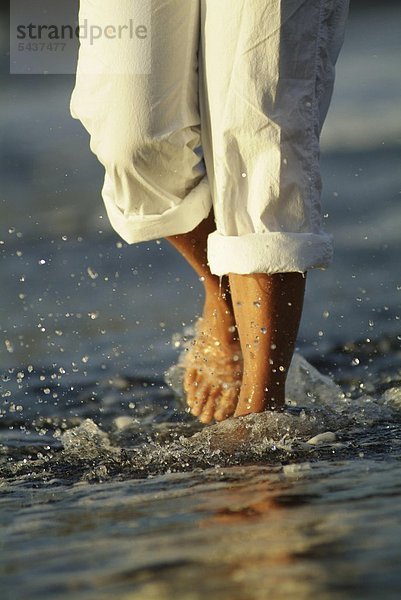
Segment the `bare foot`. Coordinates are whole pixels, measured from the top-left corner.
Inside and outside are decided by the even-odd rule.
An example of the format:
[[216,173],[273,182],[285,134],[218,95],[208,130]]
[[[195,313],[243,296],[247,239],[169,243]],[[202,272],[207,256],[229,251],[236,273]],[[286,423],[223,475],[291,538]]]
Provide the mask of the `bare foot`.
[[229,281],[233,305],[240,338],[244,362],[243,379],[237,406],[234,415],[236,417],[268,410],[283,410],[285,402],[285,382],[293,353],[302,310],[305,282],[305,276],[297,272],[270,274],[230,274]]
[[192,414],[198,417],[202,423],[210,423],[213,419],[220,421],[232,416],[237,406],[242,376],[242,354],[231,306],[224,299],[216,300],[209,299],[206,303],[203,317],[198,320],[195,327],[196,335],[185,357],[185,364],[184,389],[187,395],[187,402]]
[[231,273],[223,277],[225,281],[223,293],[219,293],[219,280],[209,269],[207,258],[207,237],[215,228],[213,209],[209,215],[191,232],[167,237],[169,241],[192,266],[203,282],[206,295],[204,314],[197,324],[196,338],[184,358],[184,387],[191,412],[204,423],[223,420],[233,415],[237,417],[266,410],[279,410],[283,408],[285,399],[285,382],[294,349],[302,308],[306,275],[296,272],[270,274],[260,273],[243,275]]

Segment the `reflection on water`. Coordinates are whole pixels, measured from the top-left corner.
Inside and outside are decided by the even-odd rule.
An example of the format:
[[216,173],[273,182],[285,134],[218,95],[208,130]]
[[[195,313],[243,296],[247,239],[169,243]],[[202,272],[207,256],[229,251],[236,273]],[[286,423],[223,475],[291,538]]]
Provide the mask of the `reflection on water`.
[[[11,540],[4,563],[10,574],[25,572],[25,579],[20,582],[20,597],[51,598],[77,597],[82,598],[203,598],[207,596],[240,600],[266,598],[390,598],[394,588],[395,566],[400,560],[399,538],[400,508],[394,505],[394,496],[399,494],[399,454],[384,463],[380,460],[302,462],[285,466],[233,467],[157,477],[138,484],[135,480],[68,487],[59,486],[55,481],[28,492],[22,482],[12,500],[3,495],[2,504],[13,509],[14,519],[6,528]],[[33,535],[37,542],[35,554],[25,551]]]

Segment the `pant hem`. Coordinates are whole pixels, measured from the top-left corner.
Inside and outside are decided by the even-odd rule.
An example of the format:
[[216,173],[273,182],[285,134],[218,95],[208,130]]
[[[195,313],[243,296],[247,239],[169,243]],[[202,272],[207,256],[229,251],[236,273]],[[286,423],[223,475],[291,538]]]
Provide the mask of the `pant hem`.
[[212,207],[212,203],[207,180],[205,178],[177,205],[167,210],[161,214],[143,215],[131,213],[126,213],[117,206],[114,200],[109,194],[106,183],[103,187],[102,194],[108,217],[113,228],[123,240],[130,244],[138,243],[180,234],[190,232],[203,220],[208,216]]
[[272,232],[260,234],[249,234],[238,236],[224,236],[215,231],[208,236],[208,260],[210,269],[213,274],[220,276],[230,273],[242,274],[259,273],[305,272],[310,269],[315,268],[325,269],[331,263],[333,252],[333,237],[325,233],[292,233]]

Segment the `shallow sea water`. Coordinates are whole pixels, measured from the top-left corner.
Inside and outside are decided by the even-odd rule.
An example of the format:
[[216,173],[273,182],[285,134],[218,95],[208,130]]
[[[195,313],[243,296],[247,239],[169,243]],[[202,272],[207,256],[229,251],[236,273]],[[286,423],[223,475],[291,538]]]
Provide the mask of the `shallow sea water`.
[[[400,587],[401,535],[401,385],[390,369],[376,378],[374,395],[360,394],[349,377],[340,387],[296,353],[289,376],[286,412],[254,415],[206,427],[200,426],[186,412],[179,394],[181,369],[174,366],[167,375],[168,386],[156,381],[119,378],[100,391],[98,381],[81,396],[70,401],[59,414],[50,401],[45,412],[37,405],[30,415],[24,406],[3,402],[2,456],[0,460],[3,598],[99,599],[216,598],[240,600],[274,598],[397,598]],[[32,372],[31,391],[25,403],[41,391]],[[8,378],[9,389],[22,387],[13,377]]]
[[12,78],[0,90],[3,108],[1,169],[3,218],[0,224],[0,260],[3,284],[0,302],[0,600],[156,600],[213,598],[218,600],[345,599],[399,599],[401,592],[401,367],[400,182],[398,105],[392,99],[399,94],[400,8],[386,4],[378,11],[373,8],[352,12],[346,44],[339,64],[336,92],[324,135],[323,164],[328,229],[336,238],[336,260],[328,271],[308,274],[305,310],[287,389],[287,411],[257,415],[204,427],[187,413],[181,391],[179,357],[192,337],[192,323],[201,312],[201,286],[188,268],[163,241],[128,247],[112,234],[100,203],[101,170],[89,153],[87,137],[67,113],[72,79]]

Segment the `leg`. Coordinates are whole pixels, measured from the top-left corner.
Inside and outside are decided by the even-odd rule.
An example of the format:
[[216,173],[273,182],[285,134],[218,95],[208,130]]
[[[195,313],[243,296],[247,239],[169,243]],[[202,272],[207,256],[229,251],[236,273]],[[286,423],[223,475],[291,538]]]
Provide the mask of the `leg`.
[[242,275],[230,274],[229,279],[235,315],[240,337],[244,363],[244,370],[241,390],[235,416],[262,411],[266,409],[279,409],[283,407],[285,398],[285,381],[292,357],[302,311],[305,285],[305,276],[299,273]]
[[[135,53],[129,40],[124,36],[119,42],[96,40],[92,44],[86,39],[81,40],[75,85],[70,104],[72,116],[81,120],[90,135],[90,147],[106,170],[102,194],[112,226],[126,242],[135,243],[190,231],[209,215],[212,204],[210,191],[201,149],[198,87],[199,0],[176,0],[133,3],[129,0],[80,0],[80,23],[113,24],[127,24],[137,8],[133,5],[141,5],[145,13],[149,7],[151,28],[149,38],[140,52]],[[149,58],[148,71],[121,73],[119,68],[135,62],[135,57],[143,54]]]
[[[205,307],[196,343],[188,354],[185,384],[191,409],[205,422],[232,414],[239,391],[240,353],[229,292],[219,294],[219,277],[210,273],[206,257],[206,241],[209,234],[215,229],[210,188],[202,153],[198,90],[198,57],[200,0],[153,0],[143,6],[149,6],[151,13],[150,68],[148,73],[119,73],[121,64],[131,65],[132,45],[81,42],[76,81],[71,101],[71,115],[81,120],[91,136],[91,148],[106,169],[102,193],[111,223],[118,233],[129,243],[165,237],[182,253],[203,280],[206,294]],[[120,0],[116,3],[109,0],[80,0],[80,23],[127,23],[132,14],[133,6],[131,0]]]
[[[216,219],[216,230],[208,237],[208,256],[211,272],[220,275],[228,273],[233,305],[242,349],[244,374],[235,416],[270,409],[279,409],[284,405],[286,377],[292,356],[302,311],[305,282],[304,273],[311,268],[324,268],[331,262],[332,238],[322,230],[320,203],[319,137],[330,100],[334,78],[334,67],[341,45],[348,4],[348,0],[318,0],[306,3],[302,0],[286,3],[273,0],[249,0],[246,12],[240,2],[237,8],[228,0],[217,3],[205,0],[203,59],[204,63],[203,88],[207,91],[200,106],[210,122],[211,137],[206,139],[208,151],[205,155],[207,168],[214,173],[213,205]],[[222,30],[215,26],[224,12],[226,27]],[[219,70],[215,66],[215,53],[220,57]]]
[[205,301],[203,315],[199,322],[194,344],[186,357],[185,365],[184,388],[187,394],[187,401],[192,413],[205,423],[209,423],[212,419],[221,420],[232,415],[237,404],[242,373],[241,347],[239,343],[227,277],[220,278],[211,274],[207,262],[206,250],[207,236],[215,229],[213,210],[208,217],[189,233],[166,237],[168,241],[176,248],[194,269],[201,279],[205,290]]
[[[249,0],[245,11],[243,2],[236,3],[226,0],[216,2],[205,0],[206,9],[203,30],[203,94],[201,108],[210,119],[210,140],[206,138],[210,150],[205,155],[207,170],[214,173],[215,189],[212,199],[217,229],[208,238],[208,257],[212,274],[305,272],[311,268],[324,268],[330,264],[332,252],[332,238],[323,231],[320,206],[321,186],[319,160],[319,135],[331,93],[334,74],[335,52],[342,34],[346,0],[324,0],[281,2],[277,0]],[[222,29],[215,25],[222,21],[224,14],[226,26]],[[215,54],[221,59],[216,69]]]
[[217,330],[219,338],[224,346],[232,343],[234,337],[230,330],[234,323],[231,295],[228,286],[228,276],[222,277],[221,286],[219,277],[211,274],[210,270],[207,263],[207,256],[206,247],[208,235],[214,230],[214,224],[213,211],[211,211],[208,217],[189,233],[174,235],[166,238],[180,253],[194,269],[199,276],[204,286],[205,294],[204,318],[207,315],[212,330]]
[[[71,115],[80,119],[91,135],[91,147],[105,167],[106,175],[102,193],[112,226],[129,244],[166,236],[204,278],[206,300],[204,316],[197,340],[189,353],[186,385],[192,410],[205,422],[233,415],[237,403],[240,378],[240,354],[231,301],[226,283],[219,299],[217,275],[261,273],[260,278],[232,281],[238,301],[249,305],[255,292],[255,280],[261,285],[261,302],[266,310],[273,310],[271,344],[266,343],[257,363],[247,356],[248,374],[236,414],[245,414],[251,397],[251,411],[282,403],[283,381],[263,370],[262,356],[287,369],[292,351],[302,303],[300,289],[287,274],[329,264],[332,240],[321,229],[319,203],[318,137],[329,100],[334,64],[340,45],[341,28],[347,0],[320,0],[285,3],[274,0],[249,0],[246,7],[231,0],[171,0],[152,3],[151,75],[114,75],[121,60],[121,46],[115,55],[104,45],[81,44],[76,83],[71,102]],[[80,20],[113,23],[114,14],[125,19],[131,8],[131,2],[81,0]],[[236,315],[247,351],[257,339],[247,329],[244,310]],[[264,385],[280,387],[282,394],[256,399],[261,390],[260,377]],[[296,308],[291,318],[279,308],[278,298],[283,294]],[[198,112],[198,49],[199,15],[201,19],[201,71]],[[216,230],[207,218],[213,203]],[[211,180],[210,187],[200,152],[202,146],[207,170]],[[124,61],[130,63],[131,49],[126,49]],[[280,346],[280,335],[285,331],[286,342]],[[206,267],[205,252],[207,234],[207,256],[210,270]],[[94,65],[94,74],[87,71],[88,65]]]

